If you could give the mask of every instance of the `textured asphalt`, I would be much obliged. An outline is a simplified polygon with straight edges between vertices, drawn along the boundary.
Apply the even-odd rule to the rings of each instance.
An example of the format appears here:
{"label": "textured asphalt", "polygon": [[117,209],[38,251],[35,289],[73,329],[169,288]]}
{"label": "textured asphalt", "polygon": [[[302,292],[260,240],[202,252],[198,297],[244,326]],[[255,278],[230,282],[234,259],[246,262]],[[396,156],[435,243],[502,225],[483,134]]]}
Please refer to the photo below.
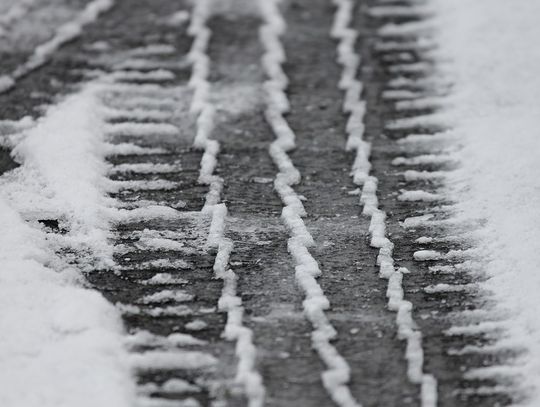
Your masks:
{"label": "textured asphalt", "polygon": [[[364,216],[349,173],[354,157],[345,150],[347,117],[340,111],[343,95],[337,86],[342,69],[336,62],[336,42],[329,37],[334,10],[329,0],[289,0],[282,7],[289,28],[282,39],[288,58],[283,67],[290,81],[288,93],[292,108],[287,118],[297,137],[297,148],[289,155],[304,178],[295,190],[305,198],[306,225],[317,242],[312,252],[323,273],[319,282],[330,301],[329,319],[339,332],[335,345],[351,366],[351,392],[365,406],[418,406],[420,388],[407,380],[404,342],[397,339],[395,314],[386,309],[386,281],[379,278],[375,263],[377,251],[369,246],[368,231],[369,219]],[[265,79],[260,63],[263,50],[257,36],[261,21],[251,7],[226,8],[208,22],[213,34],[209,48],[210,76],[218,109],[218,123],[213,136],[222,144],[216,171],[224,180],[222,198],[229,208],[226,235],[236,243],[230,262],[238,276],[238,290],[245,308],[245,325],[253,330],[258,353],[258,367],[267,389],[267,407],[292,406],[315,407],[333,405],[322,385],[320,375],[324,367],[311,347],[311,327],[302,314],[303,294],[295,283],[293,262],[287,251],[288,233],[280,219],[282,204],[271,183],[277,172],[267,151],[274,136],[263,118],[264,103],[262,85]],[[211,276],[215,252],[203,250],[209,220],[195,214],[202,208],[207,187],[196,182],[202,153],[191,147],[195,128],[186,100],[180,102],[169,122],[178,126],[180,137],[173,139],[150,138],[141,145],[166,148],[167,153],[144,156],[110,156],[110,164],[137,163],[181,163],[181,171],[158,177],[179,183],[174,189],[153,191],[122,191],[114,196],[127,207],[143,199],[170,205],[186,215],[176,220],[145,219],[117,225],[115,244],[130,248],[129,256],[120,251],[116,258],[123,271],[97,270],[86,275],[89,285],[101,291],[113,303],[131,304],[153,289],[138,282],[161,272],[177,272],[186,281],[184,289],[195,296],[189,305],[195,314],[164,317],[125,314],[127,331],[144,329],[160,335],[185,332],[208,342],[199,349],[212,354],[220,361],[214,370],[171,370],[140,373],[139,383],[162,383],[170,378],[182,378],[201,387],[201,392],[166,396],[173,399],[195,398],[203,406],[217,405],[242,406],[246,402],[231,384],[235,366],[234,345],[221,337],[226,316],[215,311],[222,284]],[[434,375],[439,381],[439,405],[444,407],[507,405],[510,399],[504,395],[471,395],[468,390],[494,383],[464,380],[463,371],[499,362],[502,355],[449,355],[448,350],[485,342],[482,337],[448,337],[443,331],[457,322],[455,316],[459,311],[476,309],[481,301],[473,291],[427,294],[422,288],[437,283],[464,284],[474,280],[467,272],[448,275],[433,274],[427,269],[431,262],[414,262],[413,252],[425,248],[443,251],[464,248],[458,245],[441,244],[422,247],[413,241],[423,235],[435,236],[443,231],[402,228],[403,220],[423,214],[434,205],[428,203],[398,201],[397,192],[402,189],[436,190],[438,184],[406,183],[399,168],[390,164],[394,158],[409,154],[397,140],[415,132],[432,133],[439,129],[387,130],[384,125],[405,115],[381,97],[404,53],[377,50],[377,30],[385,23],[404,20],[372,18],[368,10],[375,0],[357,1],[353,25],[360,33],[357,50],[362,57],[361,78],[368,107],[365,137],[372,142],[373,173],[379,180],[380,208],[387,212],[387,230],[395,246],[395,263],[410,270],[404,281],[405,297],[414,303],[414,316],[424,336],[425,371]],[[113,9],[85,28],[80,38],[61,48],[49,63],[21,80],[13,91],[0,95],[0,119],[13,121],[27,115],[39,118],[43,109],[88,80],[83,71],[98,69],[109,71],[130,49],[154,43],[169,44],[177,51],[173,56],[158,57],[165,65],[176,59],[183,62],[191,44],[185,25],[179,28],[162,23],[176,11],[190,8],[188,2],[168,0],[119,0]],[[145,229],[177,232],[177,239],[191,249],[188,253],[147,251],[137,246],[137,234]],[[159,267],[141,270],[142,262],[159,259],[186,261],[182,270]],[[175,79],[164,86],[185,88],[191,71],[186,63],[174,71]],[[7,149],[0,150],[0,174],[16,166]],[[6,74],[23,55],[0,57],[0,71]],[[157,176],[126,173],[115,177],[121,180],[153,180]],[[430,63],[429,55],[407,50],[409,61]],[[205,323],[201,329],[189,329],[194,319]],[[101,41],[109,43],[106,52],[94,46]],[[408,112],[415,116],[429,111]]]}

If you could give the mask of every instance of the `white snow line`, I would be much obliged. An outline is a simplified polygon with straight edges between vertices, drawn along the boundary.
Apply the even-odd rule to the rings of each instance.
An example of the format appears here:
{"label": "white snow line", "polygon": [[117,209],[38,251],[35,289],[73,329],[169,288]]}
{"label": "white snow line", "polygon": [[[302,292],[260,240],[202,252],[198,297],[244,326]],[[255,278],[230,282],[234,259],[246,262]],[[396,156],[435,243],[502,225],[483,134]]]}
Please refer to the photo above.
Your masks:
{"label": "white snow line", "polygon": [[403,172],[404,179],[408,182],[419,181],[440,181],[445,179],[449,176],[449,172],[445,171],[423,171],[411,170],[407,170]]}
{"label": "white snow line", "polygon": [[119,164],[112,167],[109,172],[111,174],[122,174],[126,173],[147,174],[167,174],[179,172],[182,169],[180,163],[171,164],[159,163],[139,163],[135,164],[129,163],[125,163],[123,164]]}
{"label": "white snow line", "polygon": [[73,40],[80,35],[84,26],[94,21],[103,13],[110,9],[115,4],[114,0],[93,0],[71,21],[65,23],[58,28],[52,38],[36,47],[33,53],[26,62],[19,66],[9,75],[0,76],[0,93],[10,90],[15,86],[16,81],[48,62],[53,54],[62,46],[68,42]]}
{"label": "white snow line", "polygon": [[117,81],[126,82],[164,82],[174,80],[176,76],[173,72],[162,68],[149,71],[125,70],[118,70],[110,74],[111,78]]}
{"label": "white snow line", "polygon": [[114,156],[137,155],[146,155],[165,154],[169,153],[165,149],[161,148],[155,148],[143,147],[136,145],[132,143],[120,143],[116,144],[108,143],[104,143],[104,151],[106,156]]}
{"label": "white snow line", "polygon": [[125,121],[127,122],[115,123],[110,123],[106,125],[105,130],[109,137],[120,137],[125,136],[146,138],[157,137],[177,137],[179,134],[179,130],[175,125],[168,123],[151,123],[131,122]]}
{"label": "white snow line", "polygon": [[184,305],[174,305],[162,307],[144,307],[136,305],[128,304],[122,304],[118,303],[114,305],[122,314],[127,315],[144,315],[149,316],[154,318],[165,317],[175,317],[191,315],[195,312],[188,306]]}
{"label": "white snow line", "polygon": [[495,380],[510,383],[518,382],[523,379],[524,374],[523,373],[519,366],[507,365],[496,365],[490,366],[476,368],[464,373],[463,378],[465,380]]}
{"label": "white snow line", "polygon": [[[162,384],[158,384],[153,382],[150,382],[139,385],[137,390],[139,394],[149,396],[149,395],[158,393],[162,395],[168,395],[172,396],[180,394],[189,393],[199,393],[203,390],[199,386],[192,384],[185,380],[176,378],[168,380]],[[159,404],[158,407],[165,407],[166,405]],[[177,403],[179,400],[168,400]],[[174,404],[174,407],[179,407],[179,404]]]}
{"label": "white snow line", "polygon": [[369,230],[371,237],[371,246],[378,248],[379,252],[377,259],[381,277],[388,279],[388,288],[387,293],[389,310],[397,312],[398,337],[407,342],[406,355],[408,366],[408,377],[411,382],[421,385],[421,407],[434,407],[437,403],[437,386],[436,379],[430,374],[423,373],[423,363],[424,357],[421,332],[417,329],[412,316],[412,303],[405,300],[402,283],[403,275],[409,271],[403,268],[396,270],[392,255],[394,244],[386,237],[385,214],[378,206],[377,189],[378,179],[369,175],[371,167],[369,161],[370,147],[363,139],[363,127],[362,123],[365,110],[365,102],[360,99],[360,93],[356,90],[362,88],[361,84],[356,78],[360,57],[355,51],[354,45],[357,32],[349,27],[354,4],[353,0],[332,0],[337,7],[331,35],[339,41],[337,49],[338,53],[338,61],[343,67],[342,78],[339,85],[345,92],[344,112],[351,114],[346,129],[348,134],[347,149],[356,150],[356,159],[353,166],[352,176],[355,184],[362,186],[361,202],[364,206],[363,213],[371,217]]}
{"label": "white snow line", "polygon": [[439,201],[444,200],[445,197],[439,194],[433,193],[427,191],[419,190],[401,190],[400,194],[397,199],[404,202],[416,202],[420,201],[425,202],[435,202]]}
{"label": "white snow line", "polygon": [[227,340],[236,341],[236,354],[238,362],[235,381],[242,386],[248,400],[249,407],[263,407],[265,397],[265,390],[261,375],[256,371],[256,350],[251,329],[243,326],[242,320],[244,310],[241,299],[236,292],[237,276],[229,266],[229,259],[234,243],[223,235],[228,208],[224,203],[220,203],[223,179],[214,174],[220,147],[219,142],[210,138],[214,125],[214,106],[209,102],[210,85],[208,78],[210,61],[207,52],[211,32],[207,25],[212,0],[199,0],[194,6],[188,32],[194,39],[188,58],[192,65],[192,73],[189,84],[194,90],[191,111],[197,116],[194,146],[204,151],[201,163],[199,182],[210,187],[201,213],[210,213],[212,217],[207,243],[210,248],[218,249],[213,269],[216,277],[223,281],[222,293],[218,303],[219,310],[227,313],[227,321],[223,335]]}
{"label": "white snow line", "polygon": [[410,111],[426,109],[432,109],[436,110],[439,109],[445,105],[445,101],[443,98],[439,97],[428,96],[423,98],[412,100],[399,101],[395,103],[396,110],[401,111]]}
{"label": "white snow line", "polygon": [[494,354],[504,352],[515,352],[520,349],[522,352],[525,348],[518,343],[514,340],[506,338],[503,338],[492,344],[480,346],[476,345],[466,345],[461,348],[454,348],[448,349],[447,353],[450,355],[454,355],[483,354]]}
{"label": "white snow line", "polygon": [[324,313],[331,305],[316,280],[321,272],[317,263],[308,250],[314,243],[311,235],[307,230],[302,218],[306,214],[300,198],[291,187],[300,181],[300,174],[286,153],[295,147],[295,135],[282,115],[290,108],[285,91],[288,81],[281,65],[286,59],[280,37],[287,27],[278,8],[279,0],[260,0],[259,5],[264,23],[260,30],[260,40],[265,50],[262,63],[268,77],[264,85],[267,93],[267,107],[265,113],[266,119],[276,136],[276,140],[271,145],[269,151],[272,158],[279,171],[275,178],[274,185],[284,205],[281,217],[286,226],[290,229],[291,236],[288,241],[288,249],[296,263],[295,272],[296,279],[305,293],[306,298],[303,303],[304,312],[313,327],[312,336],[312,345],[327,368],[322,374],[323,385],[336,404],[342,407],[356,407],[360,406],[351,394],[348,384],[350,377],[350,367],[331,342],[338,334]]}
{"label": "white snow line", "polygon": [[411,63],[404,63],[396,65],[395,64],[388,67],[388,72],[395,74],[421,74],[426,75],[432,72],[434,68],[432,63],[424,62],[413,62]]}
{"label": "white snow line", "polygon": [[422,92],[418,91],[404,90],[399,89],[395,90],[394,88],[390,90],[386,90],[382,92],[382,98],[386,100],[398,101],[420,99],[426,95]]}
{"label": "white snow line", "polygon": [[164,69],[173,70],[183,69],[187,67],[185,62],[181,61],[168,61],[148,59],[139,57],[134,57],[120,62],[114,65],[114,69],[130,70],[149,71],[147,70]]}
{"label": "white snow line", "polygon": [[409,36],[418,37],[422,35],[429,34],[433,32],[435,28],[434,24],[430,21],[414,21],[412,22],[395,24],[397,23],[389,23],[378,29],[377,33],[379,37],[401,37],[401,38]]}
{"label": "white snow line", "polygon": [[194,299],[193,295],[188,293],[184,290],[178,289],[164,289],[155,293],[146,295],[134,302],[140,304],[146,305],[151,304],[156,304],[170,302],[188,302]]}
{"label": "white snow line", "polygon": [[176,51],[175,47],[169,44],[161,44],[157,43],[133,49],[128,53],[134,57],[145,57],[162,56],[166,56],[175,55]]}
{"label": "white snow line", "polygon": [[152,397],[142,397],[136,401],[135,407],[201,407],[200,403],[196,399],[191,397],[181,400],[176,400],[168,398]]}
{"label": "white snow line", "polygon": [[374,49],[379,52],[427,52],[435,49],[437,45],[432,41],[428,39],[424,38],[420,38],[413,41],[400,42],[396,41],[385,41],[375,42]]}
{"label": "white snow line", "polygon": [[119,108],[103,107],[103,114],[108,121],[114,120],[133,121],[140,121],[138,122],[148,121],[159,122],[169,120],[172,116],[172,112],[149,108],[148,109],[140,108],[127,109]]}
{"label": "white snow line", "polygon": [[398,157],[392,160],[392,165],[397,166],[409,166],[432,165],[443,165],[454,164],[457,160],[457,155],[450,153],[448,154],[431,154],[421,155],[410,157]]}
{"label": "white snow line", "polygon": [[165,190],[170,190],[178,188],[179,184],[176,182],[160,179],[154,180],[131,180],[127,181],[121,180],[109,180],[105,183],[104,188],[108,193],[117,193],[121,191],[142,191]]}
{"label": "white snow line", "polygon": [[215,357],[208,353],[198,351],[174,350],[153,350],[142,353],[134,353],[129,356],[130,362],[134,369],[141,371],[172,370],[193,370],[209,368],[216,365],[218,361]]}
{"label": "white snow line", "polygon": [[389,130],[413,130],[419,128],[430,128],[447,127],[448,125],[445,114],[439,113],[433,113],[431,114],[411,117],[409,118],[397,119],[393,121],[386,124],[385,128]]}
{"label": "white snow line", "polygon": [[440,284],[431,285],[424,287],[423,291],[428,294],[448,293],[467,292],[474,291],[478,289],[478,285],[473,283],[467,284],[452,284],[438,283]]}
{"label": "white snow line", "polygon": [[509,321],[482,321],[484,322],[475,323],[467,325],[461,326],[454,326],[446,330],[444,334],[448,336],[475,336],[483,334],[488,334],[499,333],[507,329],[509,325]]}
{"label": "white snow line", "polygon": [[433,8],[424,5],[420,6],[417,5],[413,6],[394,6],[375,6],[368,9],[368,13],[371,17],[380,18],[410,17],[416,18],[425,17],[431,16],[434,12]]}

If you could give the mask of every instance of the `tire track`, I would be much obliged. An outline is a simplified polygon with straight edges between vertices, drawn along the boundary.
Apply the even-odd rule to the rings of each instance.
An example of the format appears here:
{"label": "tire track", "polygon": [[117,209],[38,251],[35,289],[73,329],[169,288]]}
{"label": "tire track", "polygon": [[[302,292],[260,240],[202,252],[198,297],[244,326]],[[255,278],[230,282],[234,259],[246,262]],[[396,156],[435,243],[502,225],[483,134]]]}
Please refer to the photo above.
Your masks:
{"label": "tire track", "polygon": [[287,27],[279,10],[277,1],[260,2],[263,18],[265,22],[260,32],[261,40],[265,47],[266,53],[263,58],[263,65],[269,78],[265,85],[267,93],[267,103],[266,118],[276,137],[269,150],[273,160],[279,171],[274,182],[274,186],[284,205],[282,212],[282,220],[289,229],[288,249],[295,262],[295,276],[306,297],[303,303],[305,316],[313,326],[312,337],[312,345],[327,368],[321,375],[323,384],[333,401],[339,406],[360,406],[350,392],[348,384],[350,380],[350,367],[331,342],[338,335],[325,313],[331,306],[316,278],[322,274],[319,266],[307,248],[314,246],[314,241],[301,218],[307,215],[301,200],[291,186],[300,182],[300,175],[287,153],[295,148],[295,135],[283,115],[289,110],[290,104],[284,91],[287,87],[288,80],[280,65],[285,62],[286,58],[280,39]]}
{"label": "tire track", "polygon": [[[296,189],[307,198],[304,204],[309,215],[305,219],[306,225],[316,238],[317,244],[312,250],[314,256],[324,267],[325,272],[320,278],[320,283],[333,305],[329,317],[340,333],[335,347],[351,362],[351,390],[364,405],[415,405],[420,397],[417,387],[407,382],[407,366],[404,362],[405,348],[395,337],[395,317],[388,314],[385,294],[388,286],[378,278],[378,267],[374,266],[377,254],[365,240],[370,221],[358,216],[358,189],[349,177],[350,168],[346,163],[355,161],[353,152],[345,152],[346,134],[345,120],[340,110],[343,98],[338,86],[342,72],[340,66],[334,62],[336,55],[335,44],[329,36],[333,21],[332,4],[326,1],[305,3],[298,0],[284,10],[290,28],[282,38],[290,56],[286,68],[290,83],[289,88],[291,109],[288,120],[297,137],[297,148],[290,156],[306,176]],[[357,86],[346,97],[346,105],[355,107],[361,88]],[[361,109],[355,109],[357,114],[348,124],[348,128],[362,122]],[[356,70],[352,70],[348,72],[354,80]],[[293,53],[297,49],[302,49],[303,53]]]}
{"label": "tire track", "polygon": [[377,191],[378,179],[370,174],[371,165],[369,159],[371,146],[363,140],[364,126],[363,121],[366,107],[364,102],[359,99],[362,88],[362,83],[356,80],[356,72],[360,59],[354,48],[357,32],[349,28],[353,5],[351,1],[335,1],[337,8],[332,34],[341,41],[338,46],[338,59],[343,67],[343,75],[340,81],[340,86],[345,92],[345,102],[342,109],[350,115],[347,128],[349,134],[348,147],[357,151],[352,173],[354,182],[362,188],[360,201],[363,206],[363,214],[370,216],[370,226],[371,246],[379,249],[377,260],[379,268],[379,276],[388,280],[387,296],[389,310],[397,312],[398,337],[406,341],[407,345],[405,356],[408,364],[407,376],[412,383],[419,384],[421,388],[421,406],[435,406],[437,402],[437,386],[435,376],[423,373],[424,353],[422,346],[422,333],[417,328],[412,316],[413,303],[405,300],[402,283],[405,274],[409,274],[407,268],[395,268],[393,254],[394,245],[387,237],[385,221],[386,213],[379,209]]}
{"label": "tire track", "polygon": [[[122,53],[127,57],[115,64],[102,94],[111,158],[111,195],[120,207],[115,230],[115,270],[97,270],[88,275],[89,281],[122,310],[128,333],[126,344],[132,352],[131,363],[137,375],[141,406],[206,405],[228,399],[229,381],[233,379],[230,366],[235,365],[234,350],[220,338],[224,330],[230,339],[235,339],[235,335],[245,342],[244,334],[235,319],[238,306],[230,290],[234,281],[224,267],[222,246],[216,256],[213,239],[220,238],[219,223],[213,214],[222,215],[223,204],[204,208],[204,194],[208,189],[203,176],[213,176],[204,165],[199,174],[199,164],[209,162],[208,156],[186,147],[193,141],[193,129],[201,129],[201,120],[194,124],[190,116],[190,101],[206,102],[196,96],[197,81],[205,81],[204,66],[197,65],[197,60],[203,60],[208,37],[197,40],[198,30],[203,30],[206,16],[202,1],[194,11],[190,32],[196,37],[189,50],[190,42],[172,39],[172,43],[148,43]],[[173,62],[184,58],[193,62],[191,86],[195,88],[193,95],[184,72],[186,64],[176,66]],[[242,365],[237,380],[250,380],[249,366]],[[232,309],[227,319],[215,311],[221,298],[220,308]],[[230,281],[224,285],[214,277],[219,274]]]}
{"label": "tire track", "polygon": [[246,312],[246,325],[252,329],[258,350],[257,365],[264,378],[267,394],[265,406],[282,406],[293,402],[302,405],[315,405],[332,402],[321,387],[319,373],[323,366],[311,351],[309,336],[311,328],[301,313],[301,299],[296,288],[292,270],[294,266],[287,253],[287,231],[279,218],[282,206],[271,185],[276,170],[267,150],[273,136],[264,119],[263,87],[264,75],[260,62],[263,50],[257,36],[261,22],[257,5],[238,9],[238,2],[226,2],[208,23],[215,34],[208,53],[214,62],[210,75],[213,81],[213,92],[211,96],[217,108],[215,134],[223,149],[217,171],[224,180],[223,198],[229,209],[227,236],[234,241],[235,249],[231,254],[231,261],[238,276],[238,291],[241,295]]}
{"label": "tire track", "polygon": [[199,182],[210,186],[202,213],[211,213],[212,218],[207,243],[209,247],[217,250],[214,268],[215,278],[223,280],[223,288],[218,304],[218,310],[227,313],[227,320],[223,335],[228,340],[236,342],[236,355],[238,359],[235,382],[241,386],[250,407],[260,407],[264,404],[265,391],[262,379],[255,367],[256,350],[252,340],[253,332],[242,324],[244,310],[241,299],[236,293],[237,277],[229,264],[230,256],[234,249],[234,243],[224,235],[227,212],[227,205],[220,202],[224,179],[214,174],[220,145],[218,141],[210,138],[214,125],[215,108],[209,101],[210,85],[207,79],[209,73],[207,49],[211,31],[207,26],[207,22],[213,1],[207,0],[198,2],[195,6],[189,32],[195,39],[189,56],[193,62],[193,69],[190,84],[194,89],[194,93],[191,109],[197,116],[197,132],[194,142],[195,147],[204,149],[200,173]]}
{"label": "tire track", "polygon": [[472,249],[462,244],[458,230],[471,225],[454,225],[452,219],[452,203],[441,199],[438,189],[447,172],[453,170],[456,164],[454,156],[455,148],[451,144],[452,135],[437,112],[444,103],[444,96],[450,85],[435,65],[432,52],[437,48],[430,34],[434,28],[429,19],[431,14],[429,3],[404,1],[389,5],[373,1],[359,9],[358,20],[369,34],[359,47],[363,60],[373,69],[362,71],[367,103],[366,138],[371,141],[373,173],[379,178],[378,186],[380,206],[387,214],[386,228],[395,244],[394,258],[399,266],[407,268],[410,272],[402,282],[405,295],[412,302],[419,317],[416,321],[423,334],[422,342],[425,355],[425,369],[438,377],[439,406],[507,404],[508,400],[504,394],[504,386],[498,386],[491,376],[474,377],[463,372],[475,367],[497,365],[506,358],[502,353],[481,354],[453,352],[468,343],[490,343],[490,335],[477,334],[470,336],[448,334],[456,322],[477,324],[484,317],[476,311],[480,298],[474,283],[476,258]]}

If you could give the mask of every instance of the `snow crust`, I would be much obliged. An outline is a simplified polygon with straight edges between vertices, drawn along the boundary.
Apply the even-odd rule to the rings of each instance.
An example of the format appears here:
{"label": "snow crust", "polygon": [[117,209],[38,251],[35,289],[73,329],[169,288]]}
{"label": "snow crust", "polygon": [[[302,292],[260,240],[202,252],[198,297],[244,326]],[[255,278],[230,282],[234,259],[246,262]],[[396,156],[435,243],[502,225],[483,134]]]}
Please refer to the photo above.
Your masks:
{"label": "snow crust", "polygon": [[530,406],[540,406],[540,322],[537,314],[540,283],[540,133],[540,79],[537,72],[540,62],[540,49],[537,44],[540,33],[537,17],[540,12],[540,2],[533,0],[518,0],[511,3],[504,0],[476,0],[472,2],[464,0],[433,0],[436,12],[437,38],[440,48],[437,53],[442,68],[455,83],[448,99],[449,107],[445,109],[454,132],[463,148],[459,153],[460,169],[449,176],[448,194],[458,201],[459,218],[464,222],[482,220],[484,225],[476,235],[476,243],[482,251],[483,269],[489,278],[481,287],[491,291],[499,309],[511,315],[506,334],[527,350],[524,356],[514,361],[515,368],[500,371],[518,376],[518,383],[526,392],[527,398],[522,404]]}

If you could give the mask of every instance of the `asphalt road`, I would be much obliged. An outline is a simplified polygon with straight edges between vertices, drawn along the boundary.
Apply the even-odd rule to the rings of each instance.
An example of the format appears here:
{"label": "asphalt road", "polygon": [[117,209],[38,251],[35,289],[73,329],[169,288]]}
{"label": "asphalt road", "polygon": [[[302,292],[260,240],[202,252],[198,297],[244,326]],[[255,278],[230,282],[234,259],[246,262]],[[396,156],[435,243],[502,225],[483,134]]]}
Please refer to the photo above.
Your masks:
{"label": "asphalt road", "polygon": [[[14,89],[0,95],[0,118],[13,121],[28,115],[38,119],[44,108],[89,80],[94,71],[114,72],[135,50],[150,44],[167,44],[173,51],[143,57],[174,73],[174,78],[158,83],[172,92],[157,96],[168,114],[158,120],[142,119],[135,121],[168,124],[178,128],[177,136],[141,137],[128,133],[110,137],[113,143],[132,142],[145,147],[165,149],[157,154],[111,156],[107,159],[114,167],[123,164],[166,164],[179,169],[165,173],[112,172],[111,179],[123,181],[171,181],[172,187],[151,189],[127,187],[112,195],[123,207],[134,207],[144,200],[174,208],[181,214],[173,219],[161,216],[125,220],[114,227],[118,269],[86,272],[88,283],[122,308],[127,332],[144,330],[163,337],[175,333],[187,333],[205,342],[185,347],[213,355],[218,361],[211,369],[141,368],[138,378],[142,392],[172,400],[194,399],[202,406],[247,405],[241,390],[233,383],[236,361],[234,343],[222,337],[227,315],[216,311],[223,283],[212,276],[216,251],[204,248],[210,220],[201,212],[208,186],[197,182],[203,152],[192,147],[196,124],[188,109],[193,94],[187,86],[192,70],[186,58],[193,41],[186,31],[188,22],[170,25],[168,18],[179,10],[191,11],[187,1],[157,0],[121,0],[108,12],[84,28],[83,35],[57,50],[50,62],[20,80]],[[329,36],[335,9],[329,0],[292,0],[283,2],[282,12],[289,28],[281,38],[288,58],[282,67],[289,79],[287,94],[292,108],[286,117],[297,138],[296,150],[288,154],[303,178],[294,190],[305,199],[306,216],[304,222],[316,242],[311,252],[323,272],[318,281],[332,305],[326,315],[338,332],[334,345],[351,367],[350,393],[364,406],[415,406],[420,404],[420,387],[407,379],[406,344],[397,338],[396,314],[387,309],[386,280],[379,278],[376,263],[377,251],[369,245],[369,218],[364,216],[350,173],[355,154],[345,150],[347,116],[342,113],[343,92],[337,87],[342,68],[336,61],[336,41]],[[218,111],[213,136],[221,145],[216,172],[225,182],[221,198],[230,210],[224,234],[236,244],[229,261],[238,277],[237,290],[245,308],[244,325],[251,329],[258,352],[257,365],[267,390],[266,406],[327,406],[333,404],[321,382],[323,364],[310,344],[312,327],[302,313],[303,294],[295,280],[293,260],[287,249],[288,231],[280,219],[283,204],[272,186],[277,171],[267,150],[274,136],[264,117],[264,73],[261,61],[264,50],[258,36],[262,22],[254,6],[238,0],[221,7],[207,22],[213,34],[209,44],[211,99]],[[487,380],[467,380],[463,373],[469,369],[499,363],[505,355],[451,352],[467,345],[488,343],[484,336],[448,336],[445,330],[464,321],[461,311],[475,310],[481,300],[474,289],[450,292],[426,292],[425,287],[438,284],[470,284],[476,278],[466,269],[449,274],[433,272],[433,261],[415,262],[414,251],[425,249],[442,251],[467,249],[459,243],[444,241],[421,245],[415,241],[421,236],[444,237],[446,231],[438,225],[405,228],[403,220],[435,211],[442,202],[406,201],[397,199],[401,189],[437,192],[437,181],[407,181],[403,175],[404,167],[391,164],[395,158],[413,155],[416,147],[398,141],[411,134],[431,134],[441,129],[425,126],[391,129],[387,125],[395,120],[435,111],[436,105],[406,110],[396,109],[395,101],[384,96],[396,78],[422,79],[430,76],[430,54],[418,48],[384,48],[385,41],[406,44],[415,38],[381,38],[378,32],[384,24],[420,20],[420,16],[376,18],[369,10],[376,0],[357,1],[352,25],[359,33],[356,50],[362,57],[359,79],[363,82],[367,106],[365,138],[372,143],[372,174],[378,178],[380,208],[387,213],[387,231],[395,245],[395,264],[410,271],[403,280],[405,297],[414,304],[413,316],[423,336],[425,358],[424,371],[437,377],[439,407],[507,405],[511,399],[505,394],[478,393],[475,389],[495,384]],[[190,294],[188,311],[157,315],[151,312],[155,304],[140,305],[141,298],[163,288],[143,283],[161,273],[169,273],[182,280],[164,286]],[[180,250],[155,249],[140,243],[147,230],[159,237],[170,237],[184,247]],[[148,383],[159,385],[172,378],[181,378],[198,387],[185,392],[148,391]],[[30,51],[2,51],[0,71],[8,74]],[[107,105],[118,108],[137,95],[134,88],[111,93]],[[0,174],[16,165],[5,149],[0,151]],[[403,62],[425,64],[428,69],[412,72],[398,71]],[[428,96],[445,90],[411,86],[402,88]],[[422,170],[444,170],[452,167],[446,163],[414,168]],[[130,84],[143,86],[154,81],[124,80]],[[450,212],[437,211],[437,218],[450,219]],[[408,1],[394,1],[397,6],[409,7]],[[122,123],[134,120],[118,117],[112,121]],[[143,343],[132,351],[148,350]],[[164,305],[183,305],[172,301]]]}

